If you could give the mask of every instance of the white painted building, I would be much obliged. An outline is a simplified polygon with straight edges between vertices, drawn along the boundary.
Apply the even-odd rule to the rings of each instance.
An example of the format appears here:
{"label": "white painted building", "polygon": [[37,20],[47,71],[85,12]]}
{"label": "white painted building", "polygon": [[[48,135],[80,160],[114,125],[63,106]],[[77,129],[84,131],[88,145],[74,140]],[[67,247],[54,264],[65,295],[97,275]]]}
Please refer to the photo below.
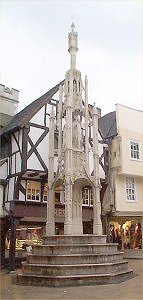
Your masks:
{"label": "white painted building", "polygon": [[[122,105],[116,104],[116,112],[113,113],[115,117],[113,126],[116,128],[114,135],[110,141],[110,168],[109,166],[110,187],[106,191],[103,203],[103,214],[105,215],[106,221],[109,224],[111,239],[115,232],[121,234],[122,238],[122,247],[129,249],[141,249],[142,243],[141,235],[143,234],[143,111],[136,110]],[[108,118],[108,114],[102,118]]]}

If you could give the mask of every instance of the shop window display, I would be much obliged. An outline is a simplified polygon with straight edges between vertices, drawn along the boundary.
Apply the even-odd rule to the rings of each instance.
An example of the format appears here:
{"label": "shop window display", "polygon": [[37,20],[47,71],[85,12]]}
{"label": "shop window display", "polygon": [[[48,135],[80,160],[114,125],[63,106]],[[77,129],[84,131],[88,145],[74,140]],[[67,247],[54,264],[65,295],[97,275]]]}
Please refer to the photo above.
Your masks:
{"label": "shop window display", "polygon": [[[30,252],[32,249],[32,245],[37,244],[41,244],[42,242],[42,227],[32,227],[22,226],[16,229],[16,250],[26,250],[24,251]],[[6,250],[9,250],[10,244],[10,237],[9,239],[10,233],[10,228],[7,234],[5,244]]]}
{"label": "shop window display", "polygon": [[142,240],[141,225],[140,223],[136,223],[131,221],[126,221],[125,223],[121,224],[120,224],[116,222],[112,222],[110,225],[110,242],[117,243],[118,243],[118,248],[121,249],[141,249],[142,247]]}

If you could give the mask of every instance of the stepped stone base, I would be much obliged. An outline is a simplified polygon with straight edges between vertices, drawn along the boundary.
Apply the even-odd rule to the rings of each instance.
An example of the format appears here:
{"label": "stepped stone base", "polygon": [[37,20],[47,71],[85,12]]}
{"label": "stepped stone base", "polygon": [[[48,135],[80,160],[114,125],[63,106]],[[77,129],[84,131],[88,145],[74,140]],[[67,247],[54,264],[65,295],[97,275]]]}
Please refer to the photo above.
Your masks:
{"label": "stepped stone base", "polygon": [[43,245],[33,245],[32,253],[27,255],[27,261],[22,263],[22,272],[13,277],[13,283],[28,285],[51,286],[59,287],[64,286],[87,285],[117,283],[133,277],[133,270],[128,268],[128,262],[123,260],[123,252],[119,252],[117,249],[117,244],[110,243],[106,243],[106,236],[85,235],[77,236],[57,235],[59,236],[47,236],[43,238]]}

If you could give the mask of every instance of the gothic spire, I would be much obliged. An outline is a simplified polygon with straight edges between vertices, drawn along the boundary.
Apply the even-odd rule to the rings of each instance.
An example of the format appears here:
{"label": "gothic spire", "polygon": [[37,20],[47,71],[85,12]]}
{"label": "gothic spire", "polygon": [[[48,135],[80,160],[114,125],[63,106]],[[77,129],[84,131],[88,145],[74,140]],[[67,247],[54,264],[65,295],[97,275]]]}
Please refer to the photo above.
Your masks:
{"label": "gothic spire", "polygon": [[76,31],[75,33],[75,26],[73,22],[71,26],[71,31],[68,36],[68,50],[70,54],[70,68],[72,69],[76,69],[76,53],[78,50],[78,35]]}

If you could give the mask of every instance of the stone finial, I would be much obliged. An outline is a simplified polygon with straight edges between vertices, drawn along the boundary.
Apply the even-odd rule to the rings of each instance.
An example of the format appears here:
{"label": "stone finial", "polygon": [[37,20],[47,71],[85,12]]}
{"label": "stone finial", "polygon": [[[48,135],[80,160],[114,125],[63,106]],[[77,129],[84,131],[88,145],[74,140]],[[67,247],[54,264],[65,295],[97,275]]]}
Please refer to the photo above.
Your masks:
{"label": "stone finial", "polygon": [[70,61],[71,59],[70,66],[71,64],[71,69],[76,69],[76,54],[78,50],[78,35],[76,31],[75,33],[75,26],[73,22],[71,26],[71,31],[68,35],[68,50],[70,54]]}
{"label": "stone finial", "polygon": [[75,30],[75,25],[72,21],[71,28],[71,32],[74,33],[75,32],[74,28]]}

